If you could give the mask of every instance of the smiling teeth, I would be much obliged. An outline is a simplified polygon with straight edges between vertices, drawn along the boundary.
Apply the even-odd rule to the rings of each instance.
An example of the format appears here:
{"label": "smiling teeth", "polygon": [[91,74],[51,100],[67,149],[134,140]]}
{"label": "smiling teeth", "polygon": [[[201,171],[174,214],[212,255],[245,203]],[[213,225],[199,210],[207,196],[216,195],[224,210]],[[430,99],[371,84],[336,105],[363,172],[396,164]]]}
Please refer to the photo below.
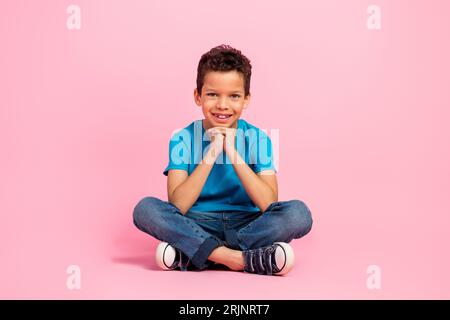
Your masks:
{"label": "smiling teeth", "polygon": [[223,115],[219,115],[215,114],[215,116],[221,119],[226,119],[230,117],[232,115],[226,115],[228,116]]}

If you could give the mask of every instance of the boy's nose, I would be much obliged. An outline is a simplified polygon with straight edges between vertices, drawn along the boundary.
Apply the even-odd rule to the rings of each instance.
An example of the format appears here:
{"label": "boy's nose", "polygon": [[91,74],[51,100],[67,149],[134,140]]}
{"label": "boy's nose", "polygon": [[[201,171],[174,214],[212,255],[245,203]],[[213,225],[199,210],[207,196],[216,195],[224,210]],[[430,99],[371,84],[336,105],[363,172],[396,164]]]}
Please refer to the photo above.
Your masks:
{"label": "boy's nose", "polygon": [[218,107],[218,109],[224,110],[228,109],[228,107],[225,99],[221,99],[223,100],[220,100],[217,107]]}
{"label": "boy's nose", "polygon": [[228,110],[229,108],[225,105],[218,105],[217,108],[219,110]]}

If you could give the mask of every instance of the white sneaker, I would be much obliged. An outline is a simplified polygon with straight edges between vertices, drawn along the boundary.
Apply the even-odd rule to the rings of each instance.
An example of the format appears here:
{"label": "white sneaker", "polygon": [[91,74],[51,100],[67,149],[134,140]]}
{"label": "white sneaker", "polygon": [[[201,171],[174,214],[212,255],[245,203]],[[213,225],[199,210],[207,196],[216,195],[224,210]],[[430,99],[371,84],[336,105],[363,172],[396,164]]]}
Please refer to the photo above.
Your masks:
{"label": "white sneaker", "polygon": [[155,257],[157,266],[164,270],[174,270],[178,269],[182,270],[186,270],[189,263],[189,258],[182,252],[166,242],[160,242],[156,249],[156,253]]}
{"label": "white sneaker", "polygon": [[292,268],[295,261],[295,257],[293,249],[288,243],[280,242],[275,242],[274,244],[266,247],[244,251],[243,254],[245,264],[244,271],[246,272],[270,275],[286,275]]}

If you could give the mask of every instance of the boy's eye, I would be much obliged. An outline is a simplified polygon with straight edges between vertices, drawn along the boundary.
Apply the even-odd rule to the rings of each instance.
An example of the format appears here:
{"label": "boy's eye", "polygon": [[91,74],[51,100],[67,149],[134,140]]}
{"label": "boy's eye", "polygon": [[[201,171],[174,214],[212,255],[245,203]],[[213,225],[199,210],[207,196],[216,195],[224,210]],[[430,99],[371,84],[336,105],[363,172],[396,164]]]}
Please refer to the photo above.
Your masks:
{"label": "boy's eye", "polygon": [[[233,94],[232,97],[235,98],[240,98],[240,95],[238,94]],[[208,93],[205,95],[210,96],[216,96],[216,94],[214,93]]]}

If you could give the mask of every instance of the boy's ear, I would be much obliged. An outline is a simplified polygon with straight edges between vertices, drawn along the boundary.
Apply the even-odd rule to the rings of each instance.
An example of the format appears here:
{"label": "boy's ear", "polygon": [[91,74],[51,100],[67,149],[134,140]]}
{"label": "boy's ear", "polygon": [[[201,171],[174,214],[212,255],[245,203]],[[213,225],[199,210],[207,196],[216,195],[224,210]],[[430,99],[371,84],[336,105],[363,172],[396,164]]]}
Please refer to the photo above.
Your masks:
{"label": "boy's ear", "polygon": [[195,103],[199,106],[201,106],[201,97],[198,93],[197,88],[195,88],[194,91],[194,99]]}
{"label": "boy's ear", "polygon": [[244,104],[243,109],[247,109],[248,106],[250,102],[250,98],[251,98],[250,94],[248,95],[244,98]]}

